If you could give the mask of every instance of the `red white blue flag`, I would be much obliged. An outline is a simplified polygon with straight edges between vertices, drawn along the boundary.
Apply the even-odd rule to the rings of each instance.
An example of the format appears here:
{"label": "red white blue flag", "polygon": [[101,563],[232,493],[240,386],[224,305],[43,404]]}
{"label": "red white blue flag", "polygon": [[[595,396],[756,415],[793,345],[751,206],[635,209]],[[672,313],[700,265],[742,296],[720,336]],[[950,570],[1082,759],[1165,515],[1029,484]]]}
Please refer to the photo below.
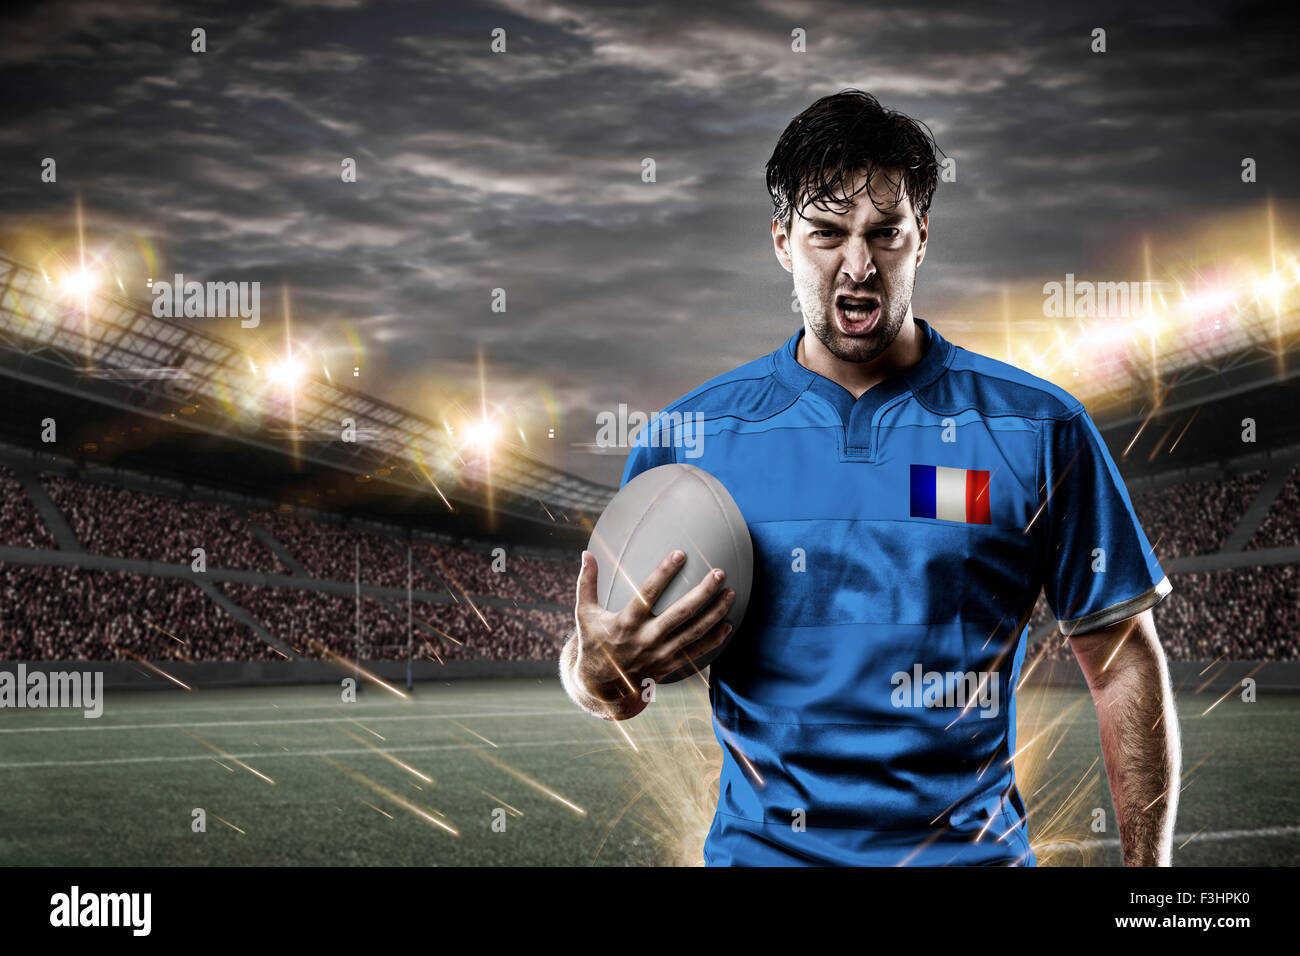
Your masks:
{"label": "red white blue flag", "polygon": [[938,466],[911,464],[910,516],[976,524],[991,524],[989,492],[989,471],[964,469]]}

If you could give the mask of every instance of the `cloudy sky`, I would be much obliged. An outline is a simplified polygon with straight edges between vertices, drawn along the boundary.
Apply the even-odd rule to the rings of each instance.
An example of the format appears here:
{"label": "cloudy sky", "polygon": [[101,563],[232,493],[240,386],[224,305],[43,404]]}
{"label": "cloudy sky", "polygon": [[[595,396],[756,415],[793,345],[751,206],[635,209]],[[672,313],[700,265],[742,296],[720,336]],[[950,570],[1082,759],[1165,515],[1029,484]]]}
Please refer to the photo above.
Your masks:
{"label": "cloudy sky", "polygon": [[[1299,99],[1296,16],[1273,4],[1091,4],[1070,13],[1054,7],[887,2],[632,3],[531,0],[449,4],[334,0],[222,5],[91,0],[8,6],[1,20],[0,247],[30,259],[67,250],[79,197],[88,237],[143,304],[145,273],[263,282],[263,329],[243,334],[235,322],[212,327],[225,337],[281,335],[280,289],[288,289],[293,330],[342,381],[433,417],[477,396],[481,353],[489,398],[518,423],[533,453],[578,474],[616,484],[625,452],[595,453],[596,413],[619,406],[654,411],[706,379],[776,348],[797,326],[790,280],[772,255],[764,166],[783,127],[815,98],[853,86],[927,123],[957,167],[957,182],[940,184],[932,212],[930,250],[916,287],[915,310],[957,343],[1004,358],[1003,292],[1015,303],[1070,273],[1109,280],[1139,279],[1143,242],[1165,256],[1191,256],[1234,223],[1249,236],[1270,197],[1284,233],[1295,209]],[[1239,165],[1247,155],[1258,161],[1259,183],[1242,184]],[[42,158],[56,158],[58,183],[40,182]],[[340,163],[355,158],[357,183],[341,183]],[[1089,50],[1094,28],[1106,30],[1106,53]],[[1029,312],[1013,334],[1043,334]],[[193,29],[206,30],[206,53],[191,52]],[[506,313],[492,311],[494,288],[506,289]],[[792,30],[806,31],[806,52],[791,51]],[[657,182],[642,182],[644,158],[655,160]],[[496,29],[505,31],[506,53],[490,50]]]}

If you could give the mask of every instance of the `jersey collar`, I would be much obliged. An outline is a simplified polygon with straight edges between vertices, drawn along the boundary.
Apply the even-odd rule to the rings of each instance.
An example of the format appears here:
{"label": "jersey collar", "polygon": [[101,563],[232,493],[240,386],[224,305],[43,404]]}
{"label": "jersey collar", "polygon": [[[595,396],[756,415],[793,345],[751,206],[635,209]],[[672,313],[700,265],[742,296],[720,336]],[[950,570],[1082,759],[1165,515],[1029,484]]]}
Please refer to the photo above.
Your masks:
{"label": "jersey collar", "polygon": [[[933,382],[947,366],[952,345],[923,319],[914,316],[914,321],[923,333],[925,353],[918,363],[878,383],[862,395],[859,401],[878,391],[896,393],[904,386],[915,391],[923,388]],[[801,326],[774,354],[777,373],[785,382],[801,392],[810,388],[825,397],[839,408],[847,397],[849,405],[854,404],[851,394],[840,385],[803,366],[797,359],[798,344],[806,329]]]}

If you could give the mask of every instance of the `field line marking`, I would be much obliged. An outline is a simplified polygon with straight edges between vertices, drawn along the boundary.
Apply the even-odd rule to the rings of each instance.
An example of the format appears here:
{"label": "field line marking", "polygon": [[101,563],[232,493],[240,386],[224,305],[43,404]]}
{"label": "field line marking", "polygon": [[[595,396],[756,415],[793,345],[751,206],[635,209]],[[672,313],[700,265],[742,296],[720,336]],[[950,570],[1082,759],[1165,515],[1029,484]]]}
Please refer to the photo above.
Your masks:
{"label": "field line marking", "polygon": [[[338,718],[291,718],[256,720],[114,724],[101,723],[99,718],[94,724],[83,723],[87,718],[77,718],[76,708],[26,708],[2,707],[0,712],[29,710],[42,712],[42,716],[63,717],[78,722],[56,727],[0,727],[0,735],[73,732],[141,730],[328,723]],[[396,721],[484,717],[491,718],[583,714],[581,710],[574,707],[555,710],[529,710],[513,708],[505,710],[446,713],[400,714],[380,714],[364,711],[339,716],[372,721]],[[1037,728],[1055,723],[1070,728],[1089,720],[1085,715],[1062,722],[1053,717],[1026,715],[1022,728]],[[339,703],[299,704],[273,708],[290,713],[296,710],[336,709],[346,705]],[[1231,717],[1260,717],[1256,711],[1216,711],[1216,720]],[[1289,720],[1300,719],[1300,711],[1269,713],[1267,719]],[[415,701],[413,706],[435,705],[464,707],[465,701],[451,702]],[[232,709],[241,706],[234,703],[223,707],[194,708],[188,712]],[[1179,714],[1181,726],[1200,715],[1190,710],[1187,715]],[[252,705],[249,709],[270,707],[272,705]],[[165,712],[152,708],[144,712]],[[185,710],[184,703],[177,707]]]}
{"label": "field line marking", "polygon": [[[114,701],[114,691],[106,691],[106,704],[116,704],[115,711],[134,716],[148,714],[174,714],[181,710],[187,713],[229,712],[233,710],[248,711],[265,711],[271,713],[285,713],[336,708],[341,705],[337,690],[331,690],[334,701],[326,703],[282,704],[278,705],[245,703],[233,700],[226,703],[196,706],[191,703],[192,699],[180,700],[185,692],[175,690],[176,702],[168,707],[143,707],[123,706],[120,700]],[[385,702],[379,705],[367,701],[354,706],[405,707],[457,707],[473,706],[474,700],[436,701],[416,698],[404,704]],[[7,707],[0,710],[17,710],[17,707]],[[52,714],[57,711],[53,708],[48,708]],[[214,691],[205,691],[206,696]],[[160,691],[150,691],[152,695]],[[174,693],[170,689],[165,693]]]}
{"label": "field line marking", "polygon": [[[42,716],[62,717],[79,722],[57,727],[22,727],[0,728],[0,735],[12,734],[160,729],[326,723],[338,718],[295,718],[240,721],[222,721],[121,724],[84,724],[87,718],[77,716],[78,708],[21,708],[3,707],[0,711],[42,711]],[[339,714],[344,717],[376,721],[387,720],[391,721],[483,717],[542,716],[549,715],[584,714],[576,707],[544,711],[517,709],[452,713],[402,714],[380,714],[359,710],[352,714]],[[1029,716],[1021,727],[1034,729],[1051,725],[1073,727],[1085,721],[1083,717],[1062,721],[1055,718],[1036,719]],[[346,707],[342,703],[306,705],[302,707],[287,706],[279,709],[288,712],[296,710]],[[1258,712],[1215,712],[1217,721],[1229,717],[1259,717]],[[1300,713],[1279,713],[1267,714],[1264,719],[1290,720],[1300,719]],[[1190,716],[1180,715],[1180,726],[1200,715],[1194,714]],[[238,709],[238,704],[220,708],[203,708],[204,711]]]}
{"label": "field line marking", "polygon": [[[387,753],[412,753],[463,750],[471,750],[482,746],[478,744],[409,745],[390,747],[338,748],[322,750],[281,752],[265,751],[225,755],[236,758],[263,761],[269,759]],[[128,757],[70,761],[37,761],[0,764],[0,770],[21,769],[60,768],[137,764],[209,761],[215,759],[209,753],[197,755]],[[589,745],[601,742],[592,736],[578,739],[507,742],[498,744],[499,749],[516,748],[531,748],[570,745]],[[638,743],[672,741],[699,743],[716,742],[714,737],[657,736],[638,739]],[[609,738],[611,744],[622,743],[615,738]]]}
{"label": "field line marking", "polygon": [[0,734],[83,732],[101,732],[125,730],[265,726],[335,723],[340,719],[361,719],[371,722],[386,721],[441,720],[456,718],[570,715],[589,716],[575,706],[557,710],[477,712],[445,714],[381,715],[362,713],[349,714],[341,713],[337,717],[319,718],[297,718],[277,720],[182,722],[165,723],[87,726],[72,725],[61,727],[0,728]]}
{"label": "field line marking", "polygon": [[[1300,835],[1300,826],[1284,826],[1259,828],[1248,830],[1231,830],[1204,832],[1194,835],[1197,842]],[[1035,852],[1081,848],[1121,847],[1120,838],[1104,838],[1081,841],[1077,843],[1063,842],[1056,842],[1034,847]],[[1175,844],[1188,841],[1192,834],[1175,834],[1173,839]]]}

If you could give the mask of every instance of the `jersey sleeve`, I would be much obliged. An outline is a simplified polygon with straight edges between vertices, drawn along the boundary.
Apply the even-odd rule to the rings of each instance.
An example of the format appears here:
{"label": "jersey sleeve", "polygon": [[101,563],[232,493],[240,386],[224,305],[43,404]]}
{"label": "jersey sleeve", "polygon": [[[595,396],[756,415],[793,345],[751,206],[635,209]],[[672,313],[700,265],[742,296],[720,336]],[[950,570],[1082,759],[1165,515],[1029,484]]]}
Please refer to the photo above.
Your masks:
{"label": "jersey sleeve", "polygon": [[1114,625],[1158,604],[1172,589],[1135,514],[1126,487],[1101,436],[1086,410],[1082,408],[1070,418],[1046,423],[1043,441],[1043,474],[1048,502],[1045,511],[1048,542],[1044,584],[1046,599],[1064,635],[1081,634]]}
{"label": "jersey sleeve", "polygon": [[675,449],[670,428],[657,417],[652,419],[638,431],[631,444],[631,451],[626,462],[620,488],[646,470],[675,462]]}

